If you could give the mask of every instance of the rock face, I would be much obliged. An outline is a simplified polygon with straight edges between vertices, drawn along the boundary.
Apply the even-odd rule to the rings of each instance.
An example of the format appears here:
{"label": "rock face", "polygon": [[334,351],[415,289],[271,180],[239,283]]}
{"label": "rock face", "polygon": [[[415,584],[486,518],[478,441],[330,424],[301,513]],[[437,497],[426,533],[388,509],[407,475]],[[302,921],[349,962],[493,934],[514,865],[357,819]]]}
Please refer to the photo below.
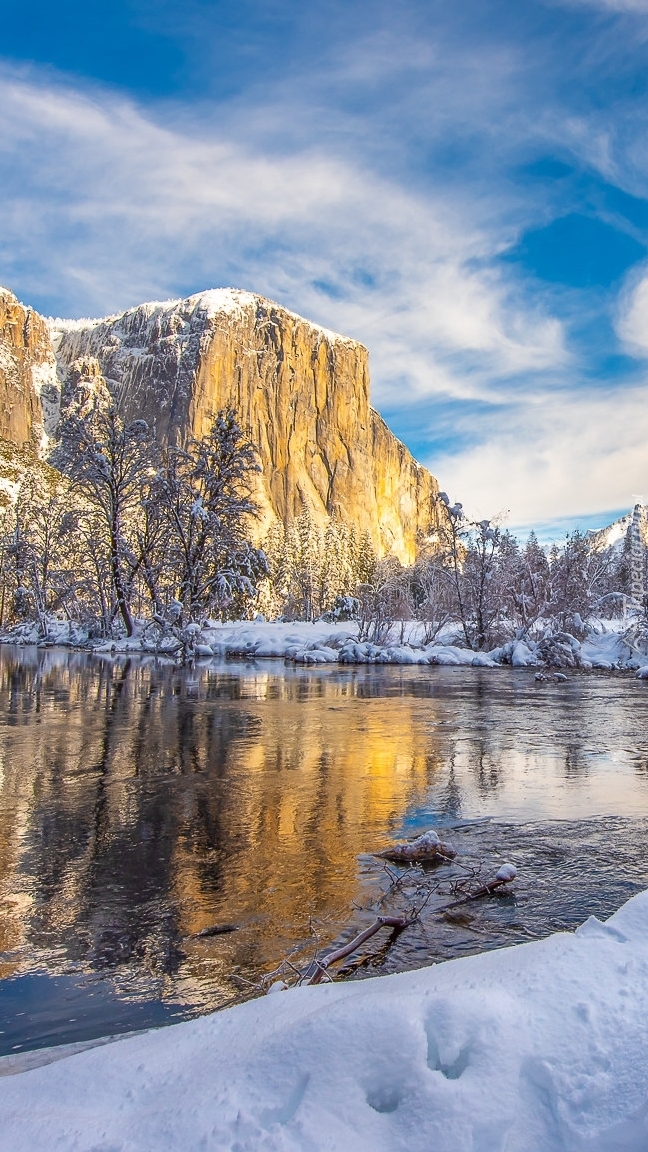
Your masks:
{"label": "rock face", "polygon": [[51,425],[54,419],[57,393],[57,369],[46,322],[38,313],[22,305],[10,291],[0,287],[0,438],[21,449],[41,444],[46,423]]}
{"label": "rock face", "polygon": [[128,418],[142,417],[156,426],[160,438],[177,444],[206,432],[219,409],[235,408],[259,449],[262,468],[257,492],[261,509],[260,536],[274,519],[291,520],[307,507],[321,524],[329,515],[369,533],[379,556],[391,552],[407,563],[414,559],[417,537],[428,532],[433,521],[437,482],[395,437],[369,403],[368,355],[363,345],[316,326],[256,295],[229,289],[212,290],[184,300],[143,305],[102,321],[46,321],[5,289],[0,289],[0,440],[33,458],[44,449],[58,419],[62,383],[69,403],[77,380],[104,378]]}
{"label": "rock face", "polygon": [[314,325],[260,297],[236,290],[218,289],[177,301],[141,305],[120,315],[97,321],[51,322],[51,335],[63,379],[80,359],[94,358],[128,418],[142,417],[155,424],[160,437],[173,443],[206,432],[218,410],[234,407],[260,450],[262,473],[258,494],[263,516],[262,531],[274,518],[289,520],[308,506],[319,522],[330,515],[369,532],[379,555],[391,552],[407,563],[413,561],[418,533],[427,533],[434,518],[435,479],[412,457],[369,404],[368,354],[362,345]]}

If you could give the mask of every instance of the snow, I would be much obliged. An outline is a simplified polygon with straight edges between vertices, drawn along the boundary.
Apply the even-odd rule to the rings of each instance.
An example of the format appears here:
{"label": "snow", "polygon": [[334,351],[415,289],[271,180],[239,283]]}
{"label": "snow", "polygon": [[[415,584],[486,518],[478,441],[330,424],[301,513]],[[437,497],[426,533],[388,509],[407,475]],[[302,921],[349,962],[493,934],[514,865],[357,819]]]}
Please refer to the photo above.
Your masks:
{"label": "snow", "polygon": [[[315,623],[254,621],[222,624],[209,620],[197,637],[205,656],[210,649],[214,656],[252,659],[279,658],[299,664],[329,663],[470,666],[495,668],[507,663],[517,667],[536,667],[543,662],[536,645],[519,639],[488,652],[475,653],[472,649],[438,641],[427,645],[421,643],[422,626],[413,622],[405,628],[406,643],[393,642],[380,645],[358,640],[356,623],[332,624],[320,620]],[[648,656],[624,640],[622,632],[612,629],[597,633],[592,632],[584,641],[560,632],[551,647],[551,659],[569,668],[598,669],[625,668],[635,670],[648,665]]]}
{"label": "snow", "polygon": [[23,1057],[6,1057],[0,1090],[2,1152],[178,1152],[334,1152],[539,1152],[644,1152],[648,1146],[648,893],[641,893],[604,924],[591,917],[576,933],[456,960],[405,974],[282,991],[193,1021],[126,1038],[58,1059],[55,1050],[38,1055],[54,1062],[35,1068]]}
{"label": "snow", "polygon": [[[633,671],[639,679],[648,679],[648,628],[619,619],[591,625],[583,641],[563,632],[549,634],[539,641],[512,640],[487,652],[476,652],[455,642],[443,642],[443,636],[426,646],[422,641],[424,626],[414,621],[404,625],[405,641],[380,644],[359,640],[357,623],[305,622],[267,622],[261,619],[223,623],[213,620],[188,625],[184,632],[189,654],[198,660],[229,659],[250,660],[279,659],[299,665],[369,664],[467,666],[496,669],[506,665],[516,668],[550,668],[552,680],[566,680],[576,671]],[[46,644],[89,648],[98,653],[152,653],[172,656],[182,649],[177,634],[170,631],[161,639],[151,631],[150,621],[138,620],[133,637],[92,641],[83,627],[50,617]],[[35,644],[42,642],[37,622],[28,621],[0,633],[0,642]],[[457,640],[451,629],[447,640]]]}
{"label": "snow", "polygon": [[[175,313],[184,320],[200,311],[209,319],[225,316],[242,316],[247,312],[256,311],[260,305],[267,309],[278,309],[283,313],[317,331],[331,343],[357,344],[353,340],[314,323],[283,307],[257,294],[234,288],[216,288],[200,292],[186,298],[171,299],[164,301],[150,301],[121,313],[97,319],[86,318],[73,320],[58,318],[46,318],[54,347],[58,351],[63,336],[75,332],[83,332],[101,325],[119,325],[120,321],[133,315],[145,316],[149,321],[163,314],[169,316]],[[132,347],[128,350],[132,356],[135,351]]]}
{"label": "snow", "polygon": [[598,550],[603,550],[612,547],[618,547],[623,544],[632,522],[632,512],[626,514],[609,525],[601,529],[588,531],[586,535],[593,545]]}

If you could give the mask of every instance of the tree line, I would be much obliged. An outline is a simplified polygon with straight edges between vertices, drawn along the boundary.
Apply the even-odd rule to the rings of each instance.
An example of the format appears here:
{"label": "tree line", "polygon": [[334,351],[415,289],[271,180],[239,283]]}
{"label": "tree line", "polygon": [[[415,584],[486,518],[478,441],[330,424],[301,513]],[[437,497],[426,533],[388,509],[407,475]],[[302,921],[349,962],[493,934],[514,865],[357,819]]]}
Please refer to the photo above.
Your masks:
{"label": "tree line", "polygon": [[259,511],[252,495],[254,476],[259,470],[256,451],[232,410],[219,413],[205,437],[190,439],[185,446],[161,446],[144,420],[125,421],[101,377],[87,370],[64,391],[58,441],[50,458],[55,468],[31,470],[23,479],[14,502],[6,506],[0,563],[0,618],[3,624],[34,618],[46,634],[49,617],[58,616],[86,627],[94,636],[133,635],[135,616],[174,620],[183,626],[210,616],[238,615],[256,598],[259,581],[267,576],[265,553],[251,542],[250,526]]}
{"label": "tree line", "polygon": [[577,633],[591,613],[617,608],[630,588],[630,544],[620,551],[594,549],[589,538],[577,531],[547,552],[532,533],[523,545],[495,522],[472,521],[440,492],[428,534],[420,540],[416,563],[404,568],[393,556],[378,561],[369,535],[331,519],[322,525],[306,510],[290,524],[274,523],[262,547],[254,543],[259,509],[254,497],[255,479],[260,470],[257,451],[232,410],[219,413],[205,436],[191,438],[186,445],[160,445],[144,420],[125,421],[99,374],[86,364],[64,389],[58,440],[52,455],[53,467],[28,472],[5,511],[0,553],[0,626],[33,619],[45,636],[52,618],[66,619],[97,638],[133,633],[137,617],[183,628],[209,619],[238,619],[261,613],[268,619],[357,619],[361,637],[379,643],[405,641],[409,621],[419,621],[418,642],[429,643],[445,628],[454,628],[460,643],[479,651],[512,637],[535,637],[548,626]]}
{"label": "tree line", "polygon": [[589,616],[613,616],[624,610],[631,590],[630,539],[618,550],[598,547],[579,529],[567,534],[563,543],[544,550],[532,531],[524,545],[495,522],[469,520],[460,503],[452,504],[443,491],[438,496],[434,529],[421,544],[415,564],[405,568],[391,557],[379,563],[369,586],[360,590],[359,607],[361,634],[378,642],[405,640],[407,621],[418,621],[423,625],[418,634],[423,643],[431,643],[444,628],[453,627],[458,642],[479,652],[512,639],[540,639],[546,633],[566,632],[582,637]]}

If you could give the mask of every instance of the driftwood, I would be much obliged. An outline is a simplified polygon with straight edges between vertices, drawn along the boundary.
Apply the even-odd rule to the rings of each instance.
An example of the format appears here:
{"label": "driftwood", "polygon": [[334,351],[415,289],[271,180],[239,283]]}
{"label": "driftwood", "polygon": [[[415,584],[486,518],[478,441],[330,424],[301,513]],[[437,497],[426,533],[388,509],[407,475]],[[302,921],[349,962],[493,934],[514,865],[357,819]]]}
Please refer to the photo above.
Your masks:
{"label": "driftwood", "polygon": [[[329,967],[355,952],[359,947],[384,927],[391,928],[395,936],[411,925],[419,918],[426,902],[408,917],[380,916],[366,929],[348,943],[321,959],[315,958],[309,967],[301,976],[300,982],[311,985],[320,983],[325,976]],[[503,864],[493,879],[474,892],[437,910],[437,914],[442,914],[451,909],[491,894],[504,885],[512,882],[517,876],[515,865]]]}
{"label": "driftwood", "polygon": [[474,892],[463,897],[437,910],[440,914],[492,893],[504,885],[510,883],[516,878],[517,872],[515,866],[511,864],[505,864],[501,866],[493,880],[489,881]]}
{"label": "driftwood", "polygon": [[422,863],[437,860],[450,860],[455,858],[456,852],[452,845],[442,842],[434,830],[430,830],[412,841],[398,843],[376,854],[381,858],[398,863]]}
{"label": "driftwood", "polygon": [[191,938],[198,939],[211,937],[234,932],[239,930],[240,926],[236,924],[225,923],[209,926],[204,928],[198,932],[191,935]]}
{"label": "driftwood", "polygon": [[[287,989],[290,985],[281,977],[282,969],[288,968],[296,978],[295,985],[317,985],[324,979],[329,979],[328,970],[335,964],[352,954],[384,927],[391,929],[392,935],[384,947],[384,952],[399,934],[418,920],[433,894],[431,889],[421,904],[406,916],[379,915],[369,926],[347,943],[321,958],[317,954],[306,968],[299,970],[287,960],[274,972],[265,977],[261,985],[255,986],[259,991],[272,992]],[[516,867],[508,862],[500,867],[494,878],[473,892],[440,908],[435,909],[432,914],[443,916],[446,912],[492,893],[516,878]],[[431,832],[408,845],[397,845],[402,848],[420,846],[420,841],[427,840],[430,849],[449,846],[442,845],[435,833]],[[353,962],[350,968],[354,969],[371,961],[371,956],[364,956]],[[210,930],[203,930],[203,934],[210,934]],[[398,877],[396,885],[401,883]],[[451,849],[453,856],[457,854]]]}
{"label": "driftwood", "polygon": [[411,917],[380,916],[366,929],[348,943],[321,959],[316,958],[303,975],[303,982],[310,985],[317,984],[321,982],[330,966],[338,962],[355,951],[364,943],[384,927],[389,927],[397,934],[413,923],[418,918],[418,913]]}

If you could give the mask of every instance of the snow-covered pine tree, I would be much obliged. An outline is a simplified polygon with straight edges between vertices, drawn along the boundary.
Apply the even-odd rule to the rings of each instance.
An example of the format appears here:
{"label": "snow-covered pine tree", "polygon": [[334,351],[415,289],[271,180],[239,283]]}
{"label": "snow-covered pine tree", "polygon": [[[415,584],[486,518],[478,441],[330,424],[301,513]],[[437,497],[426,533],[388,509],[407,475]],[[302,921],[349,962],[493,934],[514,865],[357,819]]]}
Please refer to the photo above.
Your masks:
{"label": "snow-covered pine tree", "polygon": [[352,531],[350,539],[351,560],[355,585],[372,581],[378,561],[370,534],[367,530],[363,530],[358,536]]}
{"label": "snow-covered pine tree", "polygon": [[293,586],[298,592],[301,610],[300,616],[310,622],[318,617],[321,591],[322,534],[315,522],[310,510],[307,506],[295,522],[297,549],[295,569],[293,576]]}
{"label": "snow-covered pine tree", "polygon": [[611,576],[615,560],[609,549],[595,549],[584,533],[576,529],[567,535],[562,548],[553,547],[550,553],[550,595],[548,611],[562,629],[573,630],[575,619],[585,620],[598,600],[610,591]]}
{"label": "snow-covered pine tree", "polygon": [[254,598],[259,581],[267,574],[267,563],[263,551],[252,546],[247,534],[251,519],[259,514],[253,495],[253,476],[259,469],[256,449],[241,427],[233,409],[219,413],[209,432],[201,438],[190,440],[186,448],[175,446],[167,447],[152,495],[159,501],[167,526],[166,550],[169,573],[175,587],[175,599],[182,604],[182,625],[209,615],[226,616],[240,608],[242,601]]}
{"label": "snow-covered pine tree", "polygon": [[334,610],[340,598],[353,598],[358,584],[371,579],[376,565],[376,558],[368,533],[357,534],[356,529],[329,517],[321,528],[316,523],[310,510],[305,508],[298,518],[285,525],[279,522],[272,525],[264,542],[269,568],[269,577],[262,594],[264,607],[274,616],[280,615],[290,619],[314,619]]}

